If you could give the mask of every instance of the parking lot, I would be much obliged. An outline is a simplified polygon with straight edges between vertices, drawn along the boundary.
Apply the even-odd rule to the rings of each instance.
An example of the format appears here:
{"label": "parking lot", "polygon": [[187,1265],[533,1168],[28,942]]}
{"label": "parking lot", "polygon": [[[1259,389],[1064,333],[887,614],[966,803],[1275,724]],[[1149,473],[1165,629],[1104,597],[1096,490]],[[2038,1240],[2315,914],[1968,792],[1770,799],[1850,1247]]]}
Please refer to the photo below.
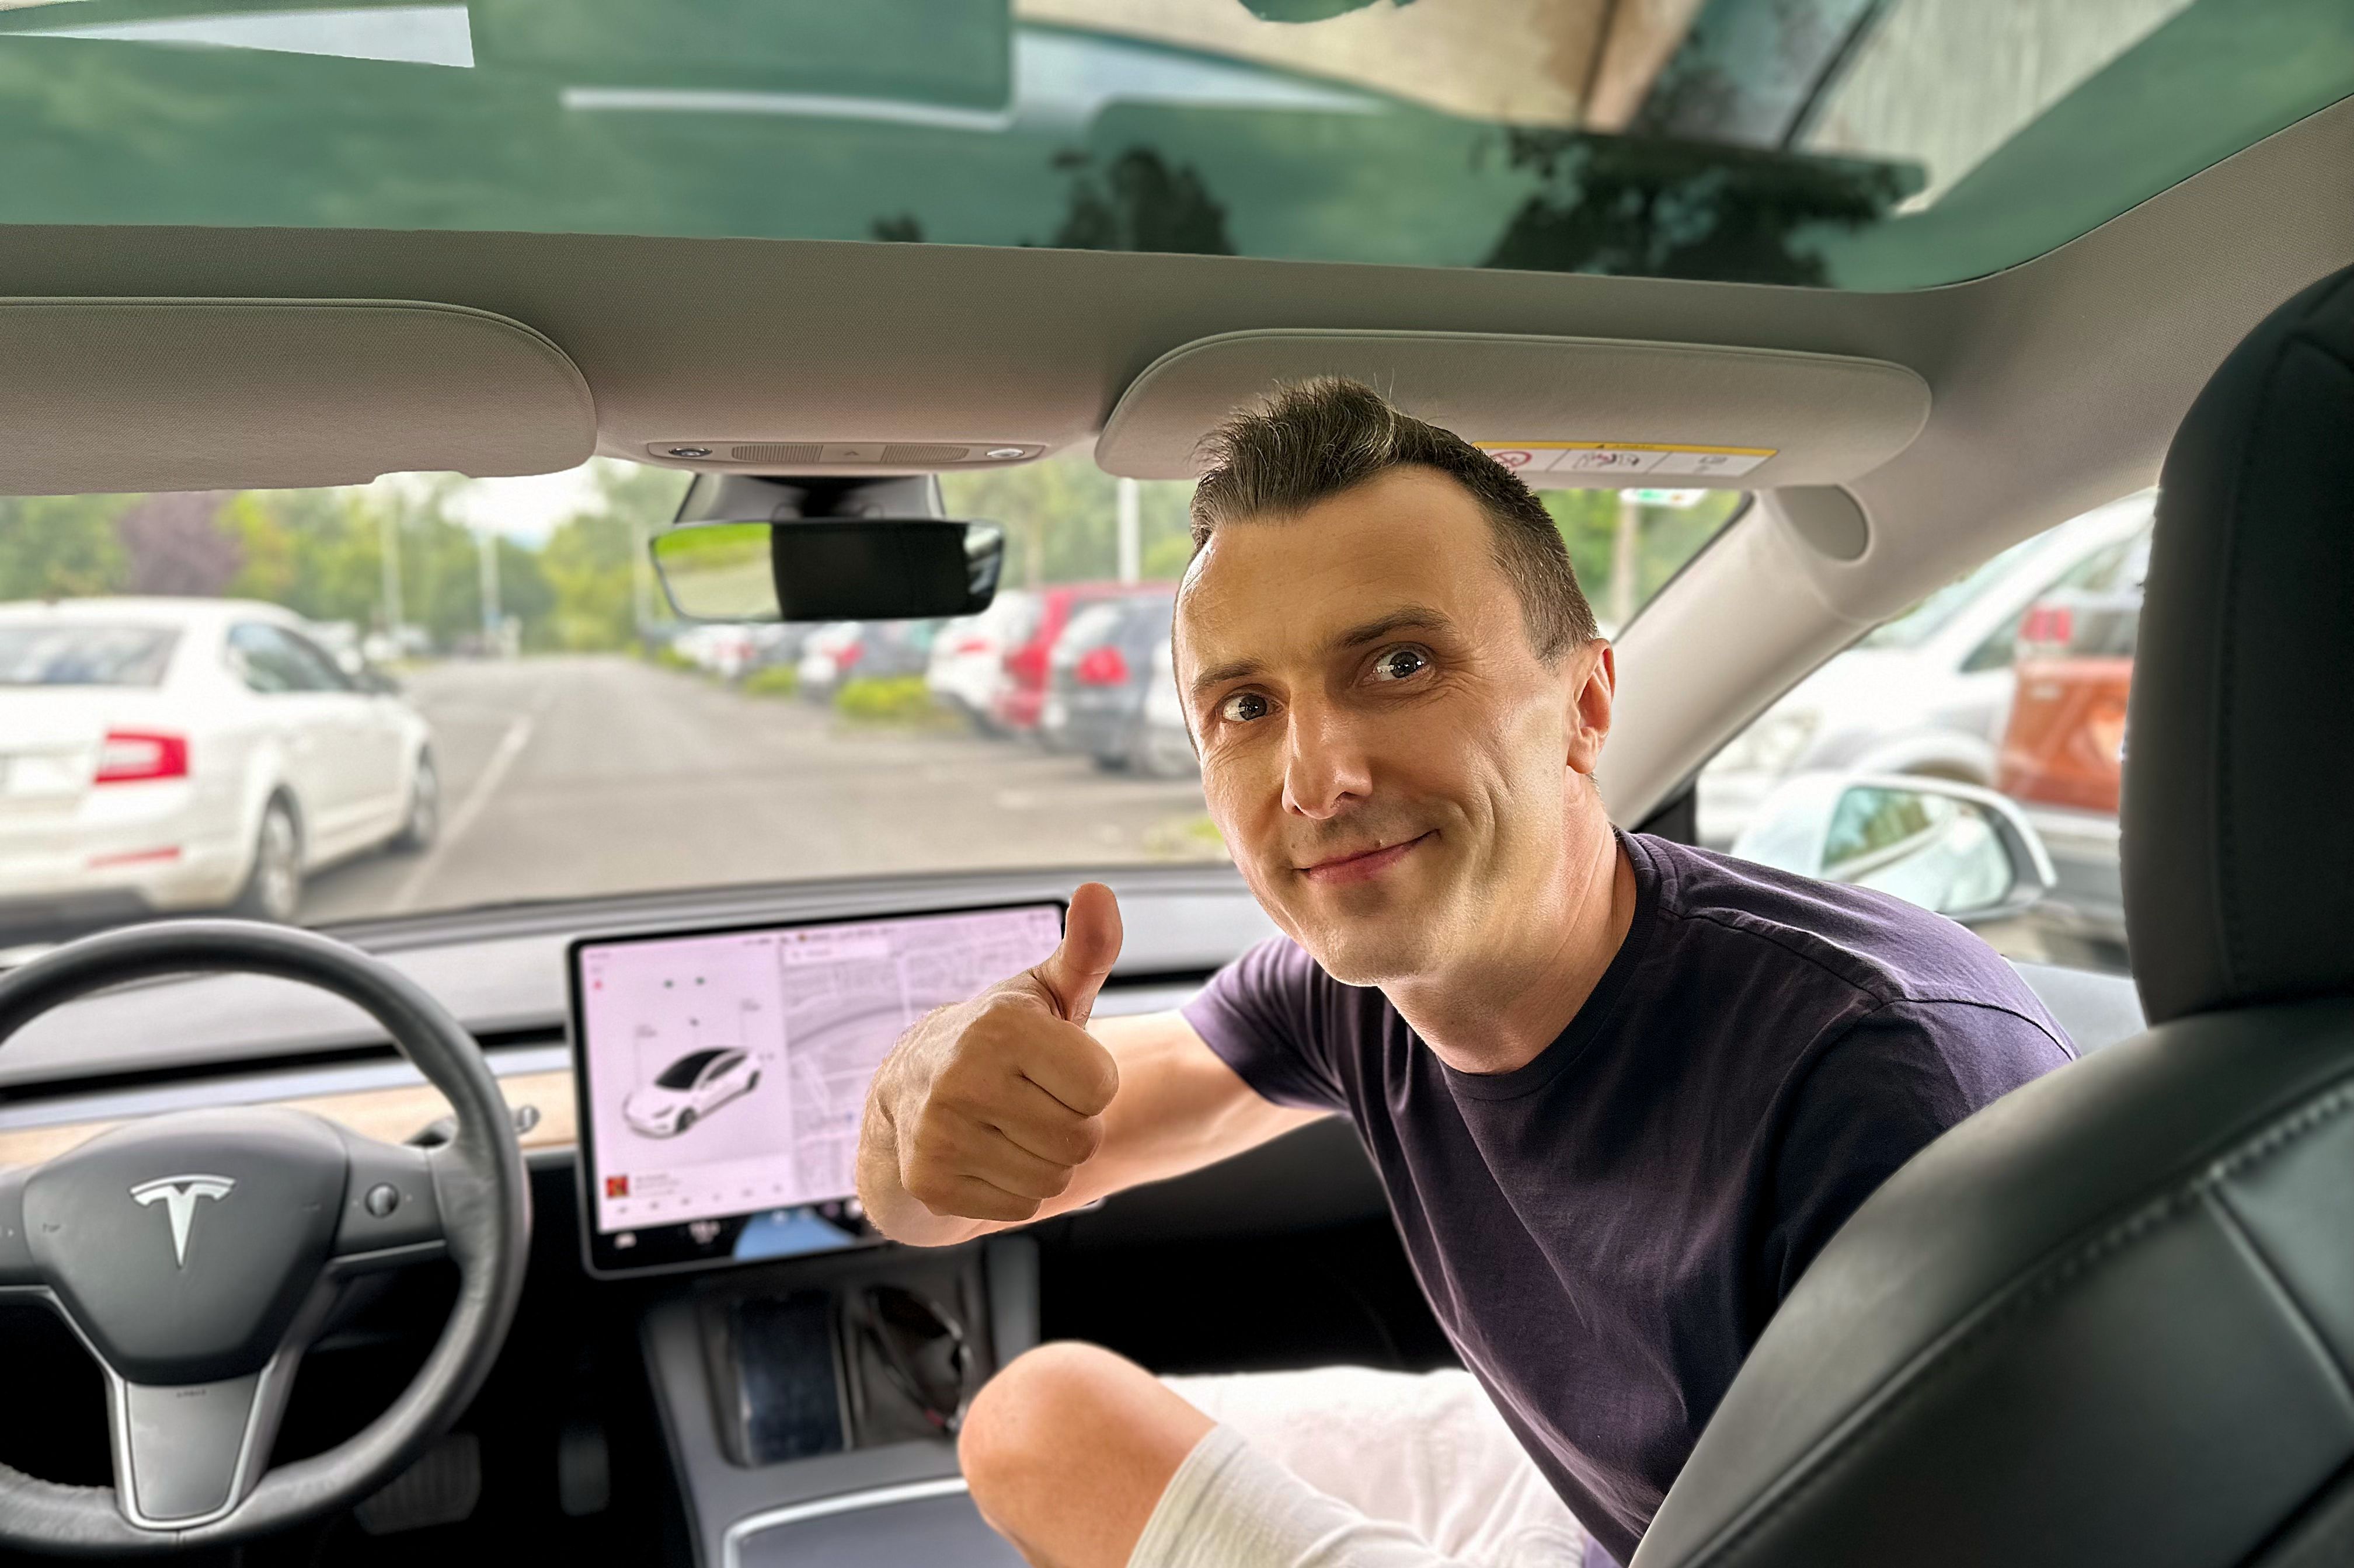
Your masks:
{"label": "parking lot", "polygon": [[614,655],[448,662],[421,668],[407,681],[408,696],[432,724],[443,789],[443,827],[437,843],[422,855],[371,855],[319,874],[306,890],[300,918],[313,924],[508,901],[841,874],[1215,857],[1222,852],[1205,827],[1198,782],[1141,779],[1101,771],[1085,758],[1052,756],[1025,742],[989,739],[955,729],[862,728],[799,699],[748,696],[706,679]]}

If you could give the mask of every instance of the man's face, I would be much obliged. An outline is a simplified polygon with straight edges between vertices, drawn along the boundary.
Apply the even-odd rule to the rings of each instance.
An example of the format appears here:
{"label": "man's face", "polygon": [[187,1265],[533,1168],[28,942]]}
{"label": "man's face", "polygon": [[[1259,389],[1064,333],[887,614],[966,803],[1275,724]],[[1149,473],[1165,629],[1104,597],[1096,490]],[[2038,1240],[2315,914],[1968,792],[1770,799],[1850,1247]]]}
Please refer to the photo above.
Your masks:
{"label": "man's face", "polygon": [[1402,467],[1285,520],[1223,525],[1195,560],[1179,597],[1175,673],[1199,740],[1208,809],[1263,907],[1338,980],[1360,985],[1442,976],[1464,963],[1527,948],[1527,914],[1548,908],[1580,810],[1608,716],[1610,666],[1606,644],[1571,648],[1549,667],[1532,650],[1518,595],[1493,558],[1491,525],[1467,491],[1437,471]]}

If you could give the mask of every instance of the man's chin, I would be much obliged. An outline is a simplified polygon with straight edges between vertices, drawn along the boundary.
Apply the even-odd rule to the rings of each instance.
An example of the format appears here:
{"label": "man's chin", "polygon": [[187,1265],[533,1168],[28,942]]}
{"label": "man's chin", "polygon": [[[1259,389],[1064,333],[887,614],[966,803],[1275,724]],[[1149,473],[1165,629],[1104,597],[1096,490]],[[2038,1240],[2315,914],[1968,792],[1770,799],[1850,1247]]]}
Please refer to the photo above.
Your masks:
{"label": "man's chin", "polygon": [[1352,985],[1374,985],[1424,972],[1433,960],[1434,902],[1419,889],[1361,885],[1345,888],[1302,888],[1288,913],[1295,938],[1332,978]]}
{"label": "man's chin", "polygon": [[1415,922],[1402,920],[1374,924],[1352,924],[1344,927],[1304,927],[1298,938],[1304,948],[1333,980],[1353,986],[1378,986],[1417,976],[1428,970],[1433,959],[1426,930],[1416,928]]}

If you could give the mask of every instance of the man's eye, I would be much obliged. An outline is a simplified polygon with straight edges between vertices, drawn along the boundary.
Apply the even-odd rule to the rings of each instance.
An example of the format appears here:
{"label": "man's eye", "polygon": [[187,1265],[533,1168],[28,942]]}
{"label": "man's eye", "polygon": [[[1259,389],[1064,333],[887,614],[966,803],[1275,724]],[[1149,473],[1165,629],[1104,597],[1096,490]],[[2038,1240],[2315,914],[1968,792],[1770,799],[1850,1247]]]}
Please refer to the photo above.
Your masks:
{"label": "man's eye", "polygon": [[1247,723],[1265,716],[1269,710],[1268,701],[1261,694],[1246,692],[1229,695],[1220,705],[1220,715],[1228,722]]}
{"label": "man's eye", "polygon": [[1399,648],[1387,651],[1378,657],[1373,667],[1375,679],[1383,681],[1404,680],[1420,673],[1429,666],[1430,662],[1426,654],[1415,648]]}

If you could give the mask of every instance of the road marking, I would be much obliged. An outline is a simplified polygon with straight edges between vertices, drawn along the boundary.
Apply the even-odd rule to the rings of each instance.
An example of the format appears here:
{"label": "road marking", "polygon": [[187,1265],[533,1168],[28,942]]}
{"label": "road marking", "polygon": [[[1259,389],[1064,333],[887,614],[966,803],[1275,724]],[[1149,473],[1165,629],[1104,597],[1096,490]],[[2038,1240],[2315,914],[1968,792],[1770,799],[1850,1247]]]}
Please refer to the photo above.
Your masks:
{"label": "road marking", "polygon": [[385,914],[397,915],[412,911],[425,885],[450,851],[468,832],[529,741],[536,721],[530,715],[514,717],[492,757],[460,806],[447,820],[438,842],[403,881],[385,906]]}

